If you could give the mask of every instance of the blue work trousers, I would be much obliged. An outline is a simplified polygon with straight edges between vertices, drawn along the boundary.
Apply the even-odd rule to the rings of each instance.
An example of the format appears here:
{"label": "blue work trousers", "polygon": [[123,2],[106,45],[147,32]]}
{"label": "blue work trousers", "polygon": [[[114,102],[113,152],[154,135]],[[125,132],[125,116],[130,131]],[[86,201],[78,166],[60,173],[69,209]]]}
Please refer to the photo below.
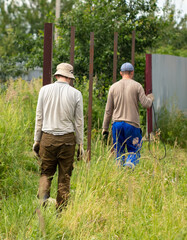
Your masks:
{"label": "blue work trousers", "polygon": [[[112,128],[113,142],[117,157],[117,161],[123,166],[129,166],[131,167],[139,163],[140,153],[140,152],[142,145],[142,132],[140,128],[137,128],[123,121],[119,122],[114,122]],[[125,157],[125,148],[127,147],[128,155],[126,159]]]}

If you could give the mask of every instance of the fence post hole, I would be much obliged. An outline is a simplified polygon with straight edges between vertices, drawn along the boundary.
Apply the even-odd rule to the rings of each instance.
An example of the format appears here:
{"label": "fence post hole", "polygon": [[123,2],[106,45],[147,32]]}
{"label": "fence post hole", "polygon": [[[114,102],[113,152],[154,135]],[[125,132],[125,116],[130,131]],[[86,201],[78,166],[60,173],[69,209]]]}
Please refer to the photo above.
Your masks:
{"label": "fence post hole", "polygon": [[[73,25],[71,28],[71,32],[70,47],[70,63],[74,68],[74,54],[75,40],[75,28]],[[70,85],[73,86],[73,80],[71,80]]]}
{"label": "fence post hole", "polygon": [[135,61],[135,30],[133,30],[132,33],[132,43],[131,56],[131,62],[134,67]]}
{"label": "fence post hole", "polygon": [[87,161],[90,162],[91,158],[91,137],[92,119],[92,99],[93,81],[93,68],[94,50],[94,32],[91,32],[90,35],[90,55],[89,72],[89,98],[88,115],[88,131],[87,148],[88,156]]}
{"label": "fence post hole", "polygon": [[43,86],[51,83],[52,81],[52,64],[53,46],[53,24],[51,23],[45,23],[44,28],[44,45],[43,62]]}
{"label": "fence post hole", "polygon": [[[152,93],[152,55],[150,54],[146,54],[146,68],[145,72],[146,82],[146,94]],[[149,135],[153,130],[152,123],[152,108],[148,109],[147,110],[147,129]]]}
{"label": "fence post hole", "polygon": [[113,63],[113,83],[117,82],[116,81],[117,67],[117,52],[118,38],[118,34],[116,31],[114,34],[114,48]]}

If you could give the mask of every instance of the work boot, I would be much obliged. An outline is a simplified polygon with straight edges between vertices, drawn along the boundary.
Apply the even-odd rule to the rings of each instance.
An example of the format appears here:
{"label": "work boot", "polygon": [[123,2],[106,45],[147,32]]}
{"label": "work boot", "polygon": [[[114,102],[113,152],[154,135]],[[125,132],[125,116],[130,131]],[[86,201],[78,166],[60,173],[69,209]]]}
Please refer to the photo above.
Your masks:
{"label": "work boot", "polygon": [[48,203],[49,195],[45,194],[47,195],[43,195],[45,196],[41,199],[40,200],[40,205],[45,208],[46,208]]}
{"label": "work boot", "polygon": [[123,165],[124,167],[129,168],[133,170],[134,170],[135,166],[132,162],[128,161],[130,162],[127,162]]}
{"label": "work boot", "polygon": [[123,166],[126,167],[130,167],[128,168],[134,169],[134,168],[139,162],[140,154],[138,151],[137,153],[131,154],[129,154],[125,163]]}

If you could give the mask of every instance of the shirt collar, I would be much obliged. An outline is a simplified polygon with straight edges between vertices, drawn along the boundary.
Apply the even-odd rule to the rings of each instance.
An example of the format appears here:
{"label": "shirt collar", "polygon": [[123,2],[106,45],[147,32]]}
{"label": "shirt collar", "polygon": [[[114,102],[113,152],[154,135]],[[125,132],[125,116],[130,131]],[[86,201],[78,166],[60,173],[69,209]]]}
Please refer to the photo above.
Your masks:
{"label": "shirt collar", "polygon": [[69,84],[67,82],[57,81],[55,83],[65,84]]}

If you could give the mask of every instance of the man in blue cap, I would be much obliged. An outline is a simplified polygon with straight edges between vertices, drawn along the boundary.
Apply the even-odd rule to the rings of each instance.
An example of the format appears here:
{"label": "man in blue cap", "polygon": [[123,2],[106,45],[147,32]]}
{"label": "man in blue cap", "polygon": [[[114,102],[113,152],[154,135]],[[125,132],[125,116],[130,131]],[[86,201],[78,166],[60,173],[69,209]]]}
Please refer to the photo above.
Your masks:
{"label": "man in blue cap", "polygon": [[[108,130],[111,119],[112,119],[112,130],[113,142],[114,146],[117,156],[117,161],[123,166],[128,166],[132,168],[139,162],[141,146],[142,146],[142,134],[140,126],[139,113],[138,103],[140,102],[144,108],[151,108],[154,98],[152,93],[146,96],[143,88],[141,84],[133,80],[134,72],[134,68],[131,63],[125,62],[121,67],[120,75],[122,76],[122,79],[111,86],[109,90],[105,111],[103,123],[103,130],[102,134],[105,136],[108,135]],[[127,159],[125,159],[125,146],[127,146],[128,155]]]}

